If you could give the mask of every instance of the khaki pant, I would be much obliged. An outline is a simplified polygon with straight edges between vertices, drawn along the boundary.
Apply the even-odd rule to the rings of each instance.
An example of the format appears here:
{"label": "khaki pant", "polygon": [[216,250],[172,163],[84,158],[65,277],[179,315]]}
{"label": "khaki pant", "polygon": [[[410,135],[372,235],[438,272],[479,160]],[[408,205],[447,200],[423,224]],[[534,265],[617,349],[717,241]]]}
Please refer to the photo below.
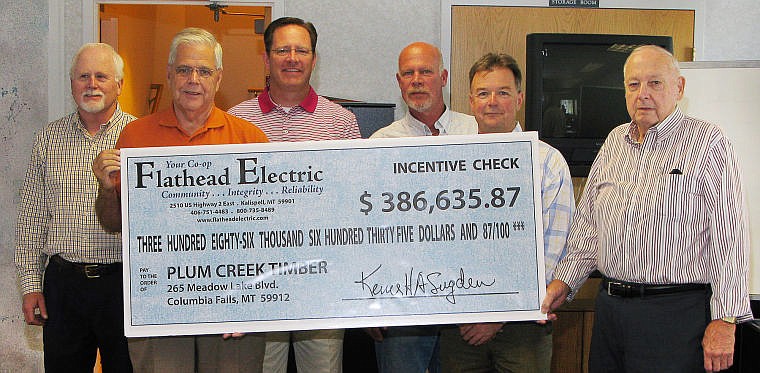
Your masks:
{"label": "khaki pant", "polygon": [[281,332],[268,332],[266,338],[266,354],[264,362],[264,371],[268,373],[285,373],[287,369],[289,347],[292,340],[298,372],[315,373],[342,373],[344,329],[318,330]]}
{"label": "khaki pant", "polygon": [[138,338],[129,338],[128,342],[131,358],[135,372],[148,373],[195,373],[197,364],[197,373],[223,372],[238,373],[263,373],[262,367],[265,347],[264,333],[251,333],[242,338],[223,340],[221,335]]}

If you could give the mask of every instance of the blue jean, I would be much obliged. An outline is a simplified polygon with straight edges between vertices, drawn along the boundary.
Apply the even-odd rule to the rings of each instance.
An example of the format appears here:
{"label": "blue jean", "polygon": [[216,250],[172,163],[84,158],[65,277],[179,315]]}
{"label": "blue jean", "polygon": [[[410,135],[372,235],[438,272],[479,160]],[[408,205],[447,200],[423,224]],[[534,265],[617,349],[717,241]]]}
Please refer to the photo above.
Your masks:
{"label": "blue jean", "polygon": [[439,346],[439,326],[420,326],[390,327],[383,331],[384,337],[383,342],[375,342],[375,347],[379,373],[423,373],[427,370],[431,373],[440,373]]}

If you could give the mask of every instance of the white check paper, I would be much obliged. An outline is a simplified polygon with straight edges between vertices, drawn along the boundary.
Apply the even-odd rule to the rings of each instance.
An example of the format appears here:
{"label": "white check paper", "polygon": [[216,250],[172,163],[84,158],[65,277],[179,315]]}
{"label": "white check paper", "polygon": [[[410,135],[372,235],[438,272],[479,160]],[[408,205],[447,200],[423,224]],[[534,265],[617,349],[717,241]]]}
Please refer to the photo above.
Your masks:
{"label": "white check paper", "polygon": [[527,132],[518,134],[181,147],[122,149],[122,202],[124,262],[125,330],[128,337],[312,329],[546,319],[538,310],[545,291],[537,134]]}

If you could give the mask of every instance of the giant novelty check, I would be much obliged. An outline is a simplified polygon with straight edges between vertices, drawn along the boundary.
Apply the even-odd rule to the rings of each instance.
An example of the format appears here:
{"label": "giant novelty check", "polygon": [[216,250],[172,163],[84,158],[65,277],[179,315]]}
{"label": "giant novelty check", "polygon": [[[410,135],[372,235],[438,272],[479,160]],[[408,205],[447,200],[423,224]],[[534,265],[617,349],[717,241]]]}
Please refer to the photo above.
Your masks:
{"label": "giant novelty check", "polygon": [[122,207],[124,260],[125,332],[129,337],[264,331],[546,319],[539,311],[545,288],[538,147],[536,133],[432,137],[419,138],[125,149],[121,152]]}

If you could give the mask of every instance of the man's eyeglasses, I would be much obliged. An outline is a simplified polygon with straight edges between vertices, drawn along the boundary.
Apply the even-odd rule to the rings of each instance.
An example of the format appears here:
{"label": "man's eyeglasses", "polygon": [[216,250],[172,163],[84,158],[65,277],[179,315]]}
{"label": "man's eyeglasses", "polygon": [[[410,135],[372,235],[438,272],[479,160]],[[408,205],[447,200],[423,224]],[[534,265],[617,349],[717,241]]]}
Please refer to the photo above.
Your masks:
{"label": "man's eyeglasses", "polygon": [[178,76],[185,78],[191,77],[194,71],[197,72],[199,77],[204,78],[209,78],[213,75],[216,70],[204,67],[194,67],[182,65],[175,68],[175,71]]}
{"label": "man's eyeglasses", "polygon": [[270,50],[277,56],[282,57],[289,55],[293,50],[297,56],[303,57],[307,56],[312,53],[312,50],[304,48],[298,47],[294,48],[286,47],[278,48]]}

